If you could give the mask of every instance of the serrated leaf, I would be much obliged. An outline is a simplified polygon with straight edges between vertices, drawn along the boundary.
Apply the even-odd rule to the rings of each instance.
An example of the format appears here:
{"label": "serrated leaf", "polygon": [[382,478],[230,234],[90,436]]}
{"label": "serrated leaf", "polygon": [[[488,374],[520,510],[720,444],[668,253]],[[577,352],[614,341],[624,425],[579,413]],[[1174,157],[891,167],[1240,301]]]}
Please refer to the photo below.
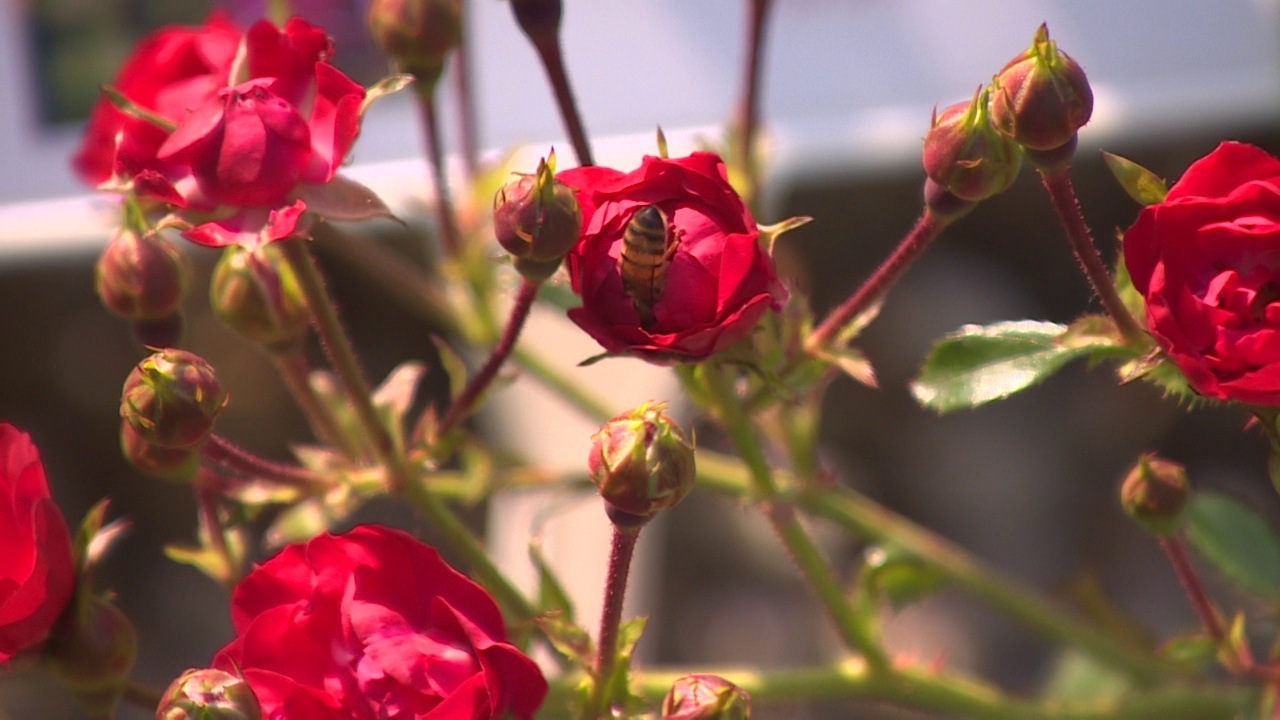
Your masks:
{"label": "serrated leaf", "polygon": [[1073,359],[1091,354],[1096,346],[1078,342],[1064,343],[1068,327],[1057,323],[1033,321],[1016,321],[984,326],[966,326],[940,340],[931,351],[919,376],[910,386],[913,395],[920,404],[942,413],[977,407],[988,402],[1005,398],[1045,380]]}
{"label": "serrated leaf", "polygon": [[552,614],[535,617],[535,622],[553,647],[570,662],[588,672],[594,663],[594,647],[589,635],[586,631],[562,615]]}
{"label": "serrated leaf", "polygon": [[1118,155],[1103,151],[1103,158],[1112,174],[1128,195],[1141,205],[1148,206],[1163,202],[1168,192],[1168,187],[1165,181],[1153,172],[1133,161]]}
{"label": "serrated leaf", "polygon": [[1195,494],[1187,514],[1186,537],[1196,551],[1226,577],[1241,586],[1270,599],[1280,599],[1280,543],[1273,529],[1263,518],[1241,502],[1221,494],[1207,492]]}

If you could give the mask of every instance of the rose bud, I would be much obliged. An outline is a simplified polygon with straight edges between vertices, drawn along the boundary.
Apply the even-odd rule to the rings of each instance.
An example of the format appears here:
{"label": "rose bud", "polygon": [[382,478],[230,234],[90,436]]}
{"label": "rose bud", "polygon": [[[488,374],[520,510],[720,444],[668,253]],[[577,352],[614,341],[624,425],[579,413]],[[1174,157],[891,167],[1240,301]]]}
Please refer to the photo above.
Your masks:
{"label": "rose bud", "polygon": [[123,227],[106,246],[95,268],[96,289],[104,305],[122,319],[136,321],[157,320],[171,315],[177,311],[186,293],[190,272],[186,258],[174,244],[155,233],[140,234]]}
{"label": "rose bud", "polygon": [[1153,454],[1142,455],[1123,482],[1121,490],[1121,502],[1126,513],[1150,532],[1158,536],[1171,535],[1180,528],[1190,495],[1186,472],[1182,465],[1158,457]]}
{"label": "rose bud", "polygon": [[256,696],[247,682],[233,674],[218,669],[189,669],[172,682],[165,692],[156,712],[156,720],[261,720],[261,709]]}
{"label": "rose bud", "polygon": [[988,113],[989,88],[981,88],[970,102],[955,104],[934,115],[924,142],[923,165],[928,176],[944,189],[962,200],[981,201],[1008,189],[1016,178],[1021,167],[1022,151],[1018,144],[995,129]]}
{"label": "rose bud", "polygon": [[582,224],[582,214],[573,189],[554,178],[554,153],[549,160],[540,161],[536,175],[524,175],[501,188],[495,195],[493,217],[495,234],[498,241],[514,258],[514,264],[524,277],[536,281],[544,280],[554,273],[567,253],[577,243]]}
{"label": "rose bud", "polygon": [[211,431],[216,417],[227,404],[228,398],[221,386],[211,365],[195,354],[179,349],[166,349],[155,353],[137,365],[126,380],[122,394],[121,415],[146,442],[166,448],[191,448],[201,443]]}
{"label": "rose bud", "polygon": [[521,29],[535,46],[542,47],[556,42],[562,15],[562,0],[511,0],[510,5]]}
{"label": "rose bud", "polygon": [[598,488],[611,521],[620,527],[638,527],[648,522],[657,512],[674,507],[692,490],[695,478],[694,450],[679,427],[664,412],[666,403],[647,403],[634,410],[620,415],[606,423],[594,437],[588,460],[589,477]]}
{"label": "rose bud", "polygon": [[270,350],[285,351],[297,347],[305,337],[311,317],[308,305],[291,266],[277,245],[265,245],[250,251],[239,246],[228,246],[216,267],[211,282],[211,304],[218,317],[241,336]]}
{"label": "rose bud", "polygon": [[197,448],[167,448],[156,445],[143,438],[128,421],[122,421],[120,439],[122,454],[137,470],[153,477],[180,482],[189,481],[199,468],[201,456]]}
{"label": "rose bud", "polygon": [[460,0],[372,0],[368,16],[368,22],[373,38],[401,69],[414,75],[420,84],[419,92],[429,92],[433,90],[443,70],[446,57],[462,41],[462,8]]}
{"label": "rose bud", "polygon": [[991,107],[992,120],[996,127],[1029,150],[1046,151],[1060,148],[1075,140],[1076,132],[1090,120],[1093,104],[1093,95],[1084,71],[1076,61],[1057,49],[1056,43],[1049,39],[1047,26],[1042,24],[1037,31],[1031,48],[1008,63],[994,79]]}
{"label": "rose bud", "polygon": [[0,669],[17,654],[40,647],[72,598],[76,581],[76,566],[70,533],[63,515],[51,497],[45,472],[37,449],[27,434],[8,424],[0,423],[0,524],[4,538],[0,558]]}
{"label": "rose bud", "polygon": [[718,676],[701,674],[682,677],[675,682],[663,702],[661,720],[747,720],[751,714],[751,697],[745,690]]}
{"label": "rose bud", "polygon": [[77,600],[74,612],[67,616],[51,641],[48,656],[52,667],[61,679],[68,684],[79,703],[94,717],[108,716],[122,696],[136,657],[138,640],[135,629],[123,612],[105,598],[83,594]]}

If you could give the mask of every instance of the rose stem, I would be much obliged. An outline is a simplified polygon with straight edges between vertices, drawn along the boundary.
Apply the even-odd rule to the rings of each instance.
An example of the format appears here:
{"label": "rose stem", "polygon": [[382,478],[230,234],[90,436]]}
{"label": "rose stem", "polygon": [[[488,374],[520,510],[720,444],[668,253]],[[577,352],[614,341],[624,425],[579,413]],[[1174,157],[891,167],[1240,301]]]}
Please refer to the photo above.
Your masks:
{"label": "rose stem", "polygon": [[1058,169],[1047,171],[1043,169],[1038,170],[1051,202],[1067,235],[1079,263],[1087,278],[1127,343],[1137,346],[1145,342],[1143,332],[1120,298],[1099,253],[1089,229],[1082,215],[1070,175],[1070,165],[1064,165]]}
{"label": "rose stem", "polygon": [[911,264],[918,260],[928,246],[951,221],[938,218],[927,207],[914,226],[890,255],[852,295],[826,317],[805,342],[810,351],[826,348],[846,325],[887,292]]}
{"label": "rose stem", "polygon": [[472,71],[471,44],[468,38],[468,28],[467,15],[469,3],[460,3],[462,16],[462,30],[459,43],[454,52],[454,61],[451,71],[458,103],[458,126],[465,167],[469,178],[473,180],[478,175],[479,153],[476,117],[476,104],[472,79]]}
{"label": "rose stem", "polygon": [[860,651],[870,666],[879,670],[888,666],[888,659],[864,617],[852,607],[837,576],[817,546],[799,522],[792,505],[782,497],[753,426],[723,366],[704,364],[706,385],[733,444],[747,467],[752,492],[759,501],[766,517],[810,586],[821,601],[847,647]]}
{"label": "rose stem", "polygon": [[442,245],[446,256],[453,258],[457,257],[461,247],[461,241],[448,183],[446,159],[442,147],[435,91],[437,82],[415,84],[416,92],[423,121],[422,126],[436,194],[438,222]]}
{"label": "rose stem", "polygon": [[163,699],[162,692],[139,681],[130,679],[126,682],[121,699],[141,709],[155,711]]}
{"label": "rose stem", "polygon": [[[1139,649],[1125,644],[1066,613],[1031,589],[1003,576],[959,546],[850,489],[824,486],[807,488],[803,492],[793,493],[797,506],[806,512],[826,519],[867,542],[899,546],[941,574],[954,584],[1044,636],[1079,650],[1145,684],[1149,684],[1167,673],[1172,668]],[[699,486],[736,498],[747,497],[752,491],[752,482],[742,460],[700,447],[697,456]],[[788,472],[779,478],[788,486],[795,486],[795,479]]]}
{"label": "rose stem", "polygon": [[225,532],[217,507],[218,494],[210,488],[210,482],[204,474],[209,470],[202,470],[196,485],[196,498],[200,516],[214,550],[225,564],[227,575],[222,581],[227,590],[233,590],[240,576],[240,568],[227,543]]}
{"label": "rose stem", "polygon": [[322,490],[328,486],[322,477],[306,469],[267,460],[236,446],[219,435],[211,434],[202,448],[201,453],[205,459],[243,475],[265,478],[280,485],[306,490]]}
{"label": "rose stem", "polygon": [[358,459],[359,451],[349,437],[342,431],[330,409],[326,407],[309,382],[310,364],[301,349],[282,353],[273,353],[271,357],[276,367],[315,436],[323,443],[336,449],[348,458]]}
{"label": "rose stem", "polygon": [[595,165],[588,139],[565,68],[560,39],[560,27],[562,12],[562,3],[558,0],[542,0],[535,2],[523,2],[515,0],[511,5],[519,25],[539,56],[552,88],[564,123],[580,166],[590,166]]}
{"label": "rose stem", "polygon": [[641,527],[627,528],[615,525],[613,534],[596,656],[593,685],[589,703],[584,709],[583,720],[609,717],[609,681],[614,669],[624,598],[634,551]]}
{"label": "rose stem", "polygon": [[1160,537],[1159,543],[1166,555],[1206,633],[1225,659],[1230,658],[1236,666],[1228,668],[1251,674],[1258,669],[1247,646],[1242,644],[1237,648],[1231,643],[1221,615],[1211,599],[1192,563],[1184,541],[1177,534]]}
{"label": "rose stem", "polygon": [[[443,438],[472,412],[480,397],[496,377],[499,370],[512,353],[518,338],[529,316],[542,282],[526,279],[522,281],[503,333],[485,363],[450,406],[447,412],[432,434],[435,439]],[[425,437],[427,429],[421,420],[414,432],[414,437]]]}
{"label": "rose stem", "polygon": [[757,168],[754,151],[758,120],[758,111],[764,38],[771,0],[749,0],[750,12],[748,35],[748,59],[745,67],[742,102],[739,107],[736,123],[738,133],[736,153],[748,177],[748,185],[754,195],[757,177]]}
{"label": "rose stem", "polygon": [[409,472],[387,429],[383,424],[373,404],[371,390],[360,367],[349,337],[337,314],[336,309],[303,237],[294,235],[282,242],[285,255],[295,272],[312,312],[312,321],[327,356],[342,382],[349,400],[355,410],[360,425],[373,446],[375,454],[387,473],[389,484],[393,490],[403,487],[409,480]]}

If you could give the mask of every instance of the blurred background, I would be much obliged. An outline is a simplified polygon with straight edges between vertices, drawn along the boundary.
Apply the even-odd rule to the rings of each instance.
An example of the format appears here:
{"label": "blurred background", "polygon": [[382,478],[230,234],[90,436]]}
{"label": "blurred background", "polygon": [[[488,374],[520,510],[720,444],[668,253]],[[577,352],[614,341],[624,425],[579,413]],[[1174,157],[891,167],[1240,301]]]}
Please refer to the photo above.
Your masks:
{"label": "blurred background", "polygon": [[[763,102],[768,154],[761,223],[801,214],[818,218],[780,246],[779,265],[820,312],[842,300],[896,244],[920,211],[920,145],[933,107],[964,99],[1027,45],[1039,23],[1088,71],[1096,96],[1094,120],[1083,132],[1074,176],[1084,211],[1107,256],[1138,210],[1101,167],[1099,148],[1130,157],[1170,180],[1223,139],[1246,140],[1280,152],[1280,1],[1268,0],[1171,3],[1154,0],[969,0],[776,0],[767,41]],[[916,407],[906,389],[933,340],[963,324],[1027,318],[1064,322],[1097,307],[1032,172],[956,224],[891,293],[881,315],[859,342],[878,369],[879,391],[838,380],[828,391],[824,413],[827,460],[844,481],[962,545],[1002,570],[1070,604],[1103,589],[1142,630],[1161,637],[1193,627],[1194,619],[1156,545],[1122,517],[1115,500],[1120,478],[1140,452],[1155,450],[1187,465],[1193,484],[1226,490],[1280,520],[1280,505],[1266,478],[1264,442],[1238,413],[1209,409],[1187,414],[1141,383],[1118,388],[1108,368],[1071,367],[1043,386],[991,407],[941,418]],[[5,0],[0,9],[0,321],[0,418],[27,429],[41,448],[55,496],[73,522],[104,495],[134,525],[103,573],[142,635],[137,678],[161,687],[185,667],[204,665],[231,634],[225,595],[213,581],[162,558],[159,547],[191,538],[194,513],[189,490],[140,476],[118,457],[119,385],[140,354],[126,327],[102,310],[92,290],[93,261],[112,231],[112,200],[81,188],[67,166],[89,108],[138,38],[166,22],[198,22],[217,5],[247,24],[262,14],[261,3],[140,0]],[[740,663],[782,667],[818,662],[838,651],[822,616],[759,517],[712,495],[697,492],[643,542],[648,557],[632,611],[654,615],[641,649],[645,664]],[[567,0],[562,34],[571,78],[603,165],[634,168],[662,124],[677,156],[694,149],[698,137],[716,138],[738,98],[747,6],[743,0]],[[537,156],[551,144],[568,149],[541,68],[504,2],[468,0],[468,36],[482,146],[496,154],[520,144]],[[891,619],[889,637],[898,652],[981,674],[1021,693],[1043,686],[1061,665],[1053,649],[959,593],[945,591]],[[204,282],[215,256],[190,246],[199,278],[186,308],[190,348],[214,362],[233,399],[218,431],[251,449],[279,459],[308,434],[264,355],[249,351],[209,313]],[[320,251],[371,378],[381,378],[400,361],[434,353],[426,327],[321,242]],[[378,102],[366,121],[351,173],[378,189],[407,218],[423,212],[426,174],[414,111],[407,94]],[[335,34],[338,65],[367,85],[384,74],[387,66],[363,34],[363,2],[295,0],[295,8]],[[0,716],[75,719],[54,685],[24,674],[0,677]],[[511,431],[520,421],[489,423],[491,430],[571,468],[584,456],[591,424],[556,424],[562,445]],[[616,398],[619,410],[672,387],[638,362],[612,360],[582,371],[583,382],[607,385],[645,373],[646,382]],[[532,513],[503,499],[486,516],[495,545],[521,556]],[[870,705],[776,706],[758,718],[915,717]],[[566,368],[597,350],[556,318],[544,318],[533,340],[561,347]],[[818,525],[838,566],[852,574],[864,547]],[[508,391],[495,399],[506,407],[552,413],[549,399]],[[396,507],[376,504],[359,515],[414,527],[413,518]],[[603,565],[571,554],[563,562],[590,578]],[[443,113],[453,117],[452,84],[444,81]]]}

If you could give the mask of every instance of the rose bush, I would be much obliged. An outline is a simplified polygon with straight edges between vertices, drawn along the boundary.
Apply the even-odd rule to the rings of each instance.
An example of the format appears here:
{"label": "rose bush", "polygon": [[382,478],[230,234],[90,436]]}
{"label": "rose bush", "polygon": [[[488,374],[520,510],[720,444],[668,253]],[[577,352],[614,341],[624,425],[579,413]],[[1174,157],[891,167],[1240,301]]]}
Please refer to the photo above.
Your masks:
{"label": "rose bush", "polygon": [[[557,178],[575,189],[583,217],[582,234],[567,259],[573,288],[582,298],[582,306],[569,311],[569,317],[611,353],[633,354],[655,362],[669,363],[703,359],[748,336],[767,309],[779,309],[788,297],[776,275],[771,258],[759,244],[757,222],[728,182],[724,162],[715,153],[697,152],[687,157],[672,160],[646,156],[639,168],[629,173],[601,167],[583,167],[560,172]],[[636,210],[654,204],[665,213],[678,246],[667,267],[664,291],[653,305],[654,320],[646,325],[624,287],[620,267],[624,231]]]}
{"label": "rose bush", "polygon": [[1280,160],[1253,146],[1229,141],[1190,166],[1161,203],[1145,207],[1124,238],[1124,260],[1135,287],[1145,297],[1147,324],[1150,332],[1199,393],[1209,397],[1265,405],[1280,405],[1280,280]]}
{"label": "rose bush", "polygon": [[283,720],[440,720],[532,717],[546,695],[547,683],[534,663],[506,640],[504,621],[491,597],[479,586],[446,564],[433,548],[400,531],[366,525],[341,536],[321,535],[306,543],[292,545],[245,577],[234,591],[231,614],[238,637],[217,654],[213,666],[231,673],[242,671],[262,704],[263,716]]}
{"label": "rose bush", "polygon": [[29,436],[11,425],[0,423],[0,573],[0,663],[4,663],[18,653],[41,644],[71,599],[75,584],[75,564],[70,533],[62,514],[51,498],[45,473],[37,451]]}
{"label": "rose bush", "polygon": [[[87,180],[101,182],[105,165],[112,164],[115,177],[132,181],[135,192],[178,207],[196,225],[184,235],[193,242],[218,247],[237,244],[250,248],[291,235],[300,223],[307,203],[297,197],[300,186],[331,182],[358,134],[365,89],[327,62],[334,48],[325,31],[295,16],[282,29],[267,21],[256,22],[243,36],[227,21],[217,16],[205,28],[161,30],[130,59],[115,84],[128,100],[174,125],[171,133],[145,119],[131,118],[102,100],[75,165]],[[114,138],[114,153],[102,141]],[[244,57],[235,58],[242,45]]]}

